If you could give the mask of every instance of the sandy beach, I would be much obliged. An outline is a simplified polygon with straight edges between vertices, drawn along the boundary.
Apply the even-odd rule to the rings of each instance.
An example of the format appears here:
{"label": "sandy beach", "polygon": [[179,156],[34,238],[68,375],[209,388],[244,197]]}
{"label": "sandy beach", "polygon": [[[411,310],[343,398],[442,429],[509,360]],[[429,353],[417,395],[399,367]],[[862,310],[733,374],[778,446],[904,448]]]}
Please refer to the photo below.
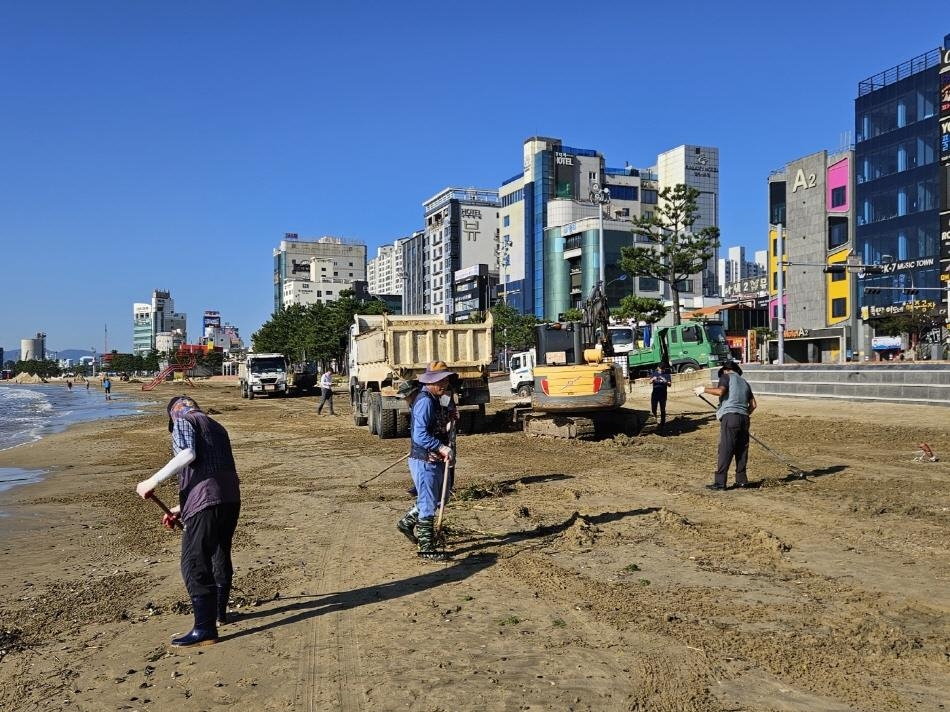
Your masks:
{"label": "sandy beach", "polygon": [[[763,398],[752,423],[755,435],[809,474],[804,480],[756,444],[752,446],[749,490],[708,493],[719,428],[708,407],[683,389],[671,393],[669,428],[660,434],[649,420],[641,435],[596,443],[530,439],[510,426],[502,401],[488,433],[460,437],[457,494],[447,513],[449,564],[421,562],[393,525],[409,503],[405,465],[397,466],[362,489],[356,486],[406,453],[407,440],[379,440],[353,425],[347,397],[337,393],[336,416],[316,416],[317,397],[241,400],[236,386],[207,383],[191,389],[169,384],[143,395],[138,384],[114,383],[114,389],[156,400],[147,415],[81,424],[32,444],[0,452],[0,467],[52,470],[42,480],[0,494],[0,710],[30,710],[660,710],[938,710],[950,699],[950,414],[942,408]],[[191,627],[189,603],[178,570],[179,534],[161,529],[159,508],[136,497],[133,485],[166,463],[170,453],[163,403],[184,389],[229,429],[242,481],[243,507],[235,545],[235,622],[223,627],[219,644],[193,651],[173,652],[168,640]],[[944,458],[934,463],[912,461],[922,440]],[[635,391],[631,405],[645,412],[649,397]],[[177,493],[169,482],[157,494],[174,504]]]}

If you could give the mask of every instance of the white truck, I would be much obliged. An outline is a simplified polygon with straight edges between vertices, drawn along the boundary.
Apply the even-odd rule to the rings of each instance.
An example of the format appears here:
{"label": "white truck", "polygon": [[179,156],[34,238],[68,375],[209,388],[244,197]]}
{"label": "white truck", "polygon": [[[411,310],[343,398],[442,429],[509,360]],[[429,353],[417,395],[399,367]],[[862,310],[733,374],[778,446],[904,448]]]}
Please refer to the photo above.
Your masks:
{"label": "white truck", "polygon": [[244,361],[239,363],[238,371],[241,393],[241,397],[252,399],[258,396],[287,395],[289,391],[288,376],[290,369],[289,360],[281,353],[248,353]]}
{"label": "white truck", "polygon": [[370,432],[382,439],[407,436],[409,432],[409,412],[405,400],[395,397],[400,382],[417,378],[432,361],[443,361],[458,377],[453,386],[459,410],[461,432],[477,432],[484,421],[486,405],[490,400],[488,377],[494,354],[492,316],[488,314],[485,322],[452,324],[435,315],[356,315],[350,328],[347,360],[349,389],[353,408],[354,423],[358,426],[368,425]]}

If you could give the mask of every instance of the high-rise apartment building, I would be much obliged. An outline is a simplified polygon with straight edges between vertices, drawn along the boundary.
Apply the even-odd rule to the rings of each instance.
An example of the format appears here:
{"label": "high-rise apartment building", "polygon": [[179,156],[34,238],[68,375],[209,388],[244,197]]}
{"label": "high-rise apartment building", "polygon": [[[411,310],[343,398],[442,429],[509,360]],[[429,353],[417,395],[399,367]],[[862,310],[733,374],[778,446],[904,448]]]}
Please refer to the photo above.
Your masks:
{"label": "high-rise apartment building", "polygon": [[300,240],[296,233],[286,233],[278,248],[274,249],[274,310],[278,311],[291,304],[307,305],[319,302],[324,303],[337,300],[342,291],[355,289],[354,282],[366,282],[366,246],[363,242],[345,240],[337,237],[325,236],[315,240]]}
{"label": "high-rise apartment building", "polygon": [[395,295],[402,296],[404,285],[403,250],[403,245],[409,237],[396,239],[393,243],[378,247],[376,257],[367,261],[367,289],[370,294],[379,295]]}
{"label": "high-rise apartment building", "polygon": [[[859,82],[855,110],[856,204],[856,252],[864,264],[883,263],[886,271],[880,275],[867,275],[861,286],[879,291],[872,293],[860,290],[861,317],[870,321],[900,313],[944,309],[941,268],[941,202],[947,200],[946,170],[941,170],[941,157],[950,157],[950,60],[942,49],[934,49]],[[950,220],[944,227],[944,245],[949,244]],[[950,252],[945,248],[946,266],[950,266]],[[950,36],[944,38],[944,48],[950,48]],[[941,127],[943,114],[947,115],[947,125]],[[903,291],[917,289],[917,293]]]}
{"label": "high-rise apartment building", "polygon": [[718,282],[722,296],[725,296],[728,292],[727,286],[747,279],[751,279],[766,275],[768,269],[767,250],[759,250],[754,253],[754,259],[750,261],[746,260],[745,246],[733,246],[726,249],[726,257],[718,259]]}
{"label": "high-rise apartment building", "polygon": [[415,235],[403,242],[403,273],[405,277],[403,296],[403,313],[419,313],[443,315],[452,322],[455,310],[454,289],[454,275],[459,270],[481,264],[489,265],[493,270],[498,260],[498,191],[474,188],[447,188],[423,203],[425,226],[421,235]]}
{"label": "high-rise apartment building", "polygon": [[[133,353],[145,355],[158,348],[159,341],[166,347],[170,344],[182,344],[187,342],[187,316],[183,313],[175,313],[174,302],[168,290],[153,290],[151,301],[147,303],[133,303]],[[165,339],[157,341],[158,334],[168,335]],[[162,351],[170,350],[166,348]]]}

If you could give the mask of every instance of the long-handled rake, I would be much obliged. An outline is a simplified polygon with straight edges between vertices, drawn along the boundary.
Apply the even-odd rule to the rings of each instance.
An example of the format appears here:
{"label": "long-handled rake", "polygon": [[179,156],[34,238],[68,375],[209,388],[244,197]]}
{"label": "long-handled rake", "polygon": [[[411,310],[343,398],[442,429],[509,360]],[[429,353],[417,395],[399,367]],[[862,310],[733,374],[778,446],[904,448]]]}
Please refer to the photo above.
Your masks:
{"label": "long-handled rake", "polygon": [[[783,463],[791,472],[794,475],[800,479],[806,479],[807,473],[801,468],[791,463],[789,459],[766,444],[751,432],[748,436],[777,460]],[[717,410],[716,406],[701,394],[699,397],[711,407],[715,410]]]}

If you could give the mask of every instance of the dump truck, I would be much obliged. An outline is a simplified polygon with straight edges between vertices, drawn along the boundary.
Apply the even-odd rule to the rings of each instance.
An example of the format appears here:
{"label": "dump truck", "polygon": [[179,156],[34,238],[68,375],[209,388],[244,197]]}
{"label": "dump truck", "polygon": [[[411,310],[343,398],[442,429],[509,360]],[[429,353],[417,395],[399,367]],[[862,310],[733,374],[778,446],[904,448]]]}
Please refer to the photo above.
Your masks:
{"label": "dump truck", "polygon": [[708,368],[715,368],[730,358],[730,351],[726,340],[723,322],[718,320],[685,321],[678,325],[654,328],[650,345],[645,347],[632,349],[626,355],[630,379],[646,376],[664,360],[668,362],[673,372],[686,373]]}
{"label": "dump truck", "polygon": [[257,396],[288,395],[288,373],[290,368],[288,360],[282,353],[248,353],[243,361],[239,362],[239,383],[242,397],[252,399]]}
{"label": "dump truck", "polygon": [[485,420],[486,405],[490,400],[488,374],[494,356],[493,323],[490,312],[484,322],[451,324],[437,315],[356,315],[350,327],[347,363],[349,389],[355,426],[369,426],[370,433],[384,439],[409,436],[410,414],[405,400],[396,397],[398,387],[401,382],[418,378],[432,361],[442,361],[458,376],[453,381],[453,389],[460,414],[459,431],[464,432],[478,432]]}

